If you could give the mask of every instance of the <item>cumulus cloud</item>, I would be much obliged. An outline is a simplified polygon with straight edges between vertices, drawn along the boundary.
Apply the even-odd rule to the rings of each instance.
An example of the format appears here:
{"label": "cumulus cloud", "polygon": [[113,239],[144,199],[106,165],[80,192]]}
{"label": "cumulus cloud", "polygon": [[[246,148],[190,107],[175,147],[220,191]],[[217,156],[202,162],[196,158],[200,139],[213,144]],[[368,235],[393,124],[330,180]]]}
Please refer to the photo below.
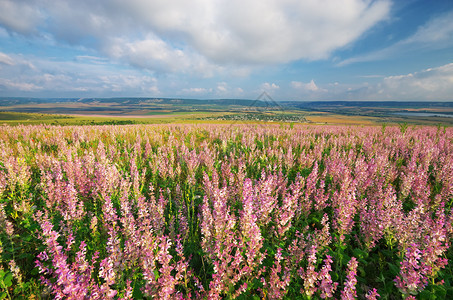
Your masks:
{"label": "cumulus cloud", "polygon": [[167,70],[170,72],[180,71],[186,69],[190,63],[189,59],[183,51],[169,47],[165,42],[158,38],[149,37],[149,38],[134,42],[128,42],[122,39],[118,39],[110,45],[112,50],[111,52],[111,56],[118,59],[124,59],[134,66],[150,69],[159,70]]}
{"label": "cumulus cloud", "polygon": [[386,100],[401,101],[399,100],[414,101],[451,101],[453,93],[453,63],[441,66],[427,69],[407,74],[389,76],[385,77],[373,84],[369,83],[355,84],[355,86],[343,84],[333,84],[329,86],[327,95],[329,99],[344,100],[375,100],[379,101]]}
{"label": "cumulus cloud", "polygon": [[363,83],[348,84],[336,82],[319,87],[312,81],[308,83],[297,81],[293,81],[288,85],[298,93],[296,94],[289,92],[285,97],[296,100],[355,100],[362,101],[366,100],[383,101],[431,101],[452,101],[453,89],[453,62],[439,67],[434,67],[407,74],[394,75],[385,77],[381,76],[372,76],[374,83],[365,82]]}
{"label": "cumulus cloud", "polygon": [[242,97],[244,92],[243,88],[238,87],[234,87],[230,86],[227,82],[219,82],[216,87],[214,97]]}
{"label": "cumulus cloud", "polygon": [[292,87],[299,90],[303,90],[308,91],[315,92],[319,90],[320,90],[316,84],[315,83],[313,79],[308,83],[304,83],[299,81],[292,81],[291,84]]}
{"label": "cumulus cloud", "polygon": [[37,26],[43,21],[44,17],[40,10],[33,1],[15,0],[16,1],[6,0],[0,0],[0,26],[4,27],[8,30],[12,32],[16,32],[22,34],[30,34],[36,32]]}
{"label": "cumulus cloud", "polygon": [[391,76],[384,78],[383,82],[377,86],[377,94],[389,99],[389,97],[404,100],[452,100],[453,90],[453,63],[451,63],[446,65],[434,68],[431,68],[417,72],[404,75],[395,76]]}
{"label": "cumulus cloud", "polygon": [[[119,59],[139,68],[169,72],[193,72],[201,74],[210,74],[218,72],[233,72],[236,65],[264,65],[278,63],[285,63],[300,59],[315,60],[327,58],[334,51],[349,44],[357,39],[373,26],[388,17],[391,5],[390,0],[351,0],[347,1],[327,0],[323,1],[277,0],[262,1],[258,0],[196,0],[192,1],[180,0],[155,1],[133,0],[128,1],[112,0],[61,0],[57,1],[45,0],[35,2],[10,0],[0,0],[1,19],[0,24],[9,30],[21,33],[28,33],[39,28],[52,36],[56,40],[95,49],[112,58]],[[20,19],[13,16],[20,12]],[[226,69],[220,67],[231,66]]]}
{"label": "cumulus cloud", "polygon": [[123,62],[125,62],[135,67],[161,73],[179,73],[198,74],[203,77],[212,77],[221,68],[209,62],[203,57],[198,54],[188,50],[184,51],[173,47],[158,37],[154,36],[148,36],[147,38],[130,42],[123,38],[118,38],[110,40],[104,45],[103,50],[110,58]]}
{"label": "cumulus cloud", "polygon": [[268,92],[272,91],[277,90],[281,87],[280,86],[274,83],[270,83],[266,82],[261,85],[261,89]]}
{"label": "cumulus cloud", "polygon": [[222,83],[218,83],[216,90],[220,93],[223,93],[221,94],[228,92],[228,84],[225,82],[220,82]]}
{"label": "cumulus cloud", "polygon": [[347,3],[335,1],[327,1],[323,2],[290,0],[286,1],[234,0],[223,3],[222,14],[219,19],[221,27],[214,32],[207,32],[204,36],[216,36],[215,40],[208,38],[197,41],[198,49],[208,49],[203,52],[216,61],[226,61],[231,60],[243,63],[282,63],[300,59],[313,60],[327,58],[333,51],[350,43],[356,39],[372,26],[387,16],[390,6],[389,1],[348,1]]}

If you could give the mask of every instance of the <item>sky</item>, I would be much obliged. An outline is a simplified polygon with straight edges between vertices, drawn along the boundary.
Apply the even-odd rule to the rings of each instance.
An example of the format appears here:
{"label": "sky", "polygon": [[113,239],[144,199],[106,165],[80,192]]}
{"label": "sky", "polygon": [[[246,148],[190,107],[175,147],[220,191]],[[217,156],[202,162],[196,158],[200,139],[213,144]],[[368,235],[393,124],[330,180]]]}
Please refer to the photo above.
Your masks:
{"label": "sky", "polygon": [[453,101],[453,0],[374,0],[105,0],[0,0],[0,97],[140,97],[212,99],[219,98],[255,99],[265,90],[274,100],[340,100]]}

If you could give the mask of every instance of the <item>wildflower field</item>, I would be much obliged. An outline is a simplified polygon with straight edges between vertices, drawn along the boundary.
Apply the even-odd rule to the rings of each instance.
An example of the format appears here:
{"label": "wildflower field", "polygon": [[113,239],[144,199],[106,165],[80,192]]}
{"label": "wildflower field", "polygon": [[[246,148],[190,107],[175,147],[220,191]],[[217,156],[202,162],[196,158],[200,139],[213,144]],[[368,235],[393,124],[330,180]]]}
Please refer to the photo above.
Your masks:
{"label": "wildflower field", "polygon": [[453,231],[453,129],[436,127],[387,127],[271,126],[237,124],[233,125],[153,125],[64,127],[43,125],[34,126],[0,127],[0,298],[13,299],[280,299],[453,299],[452,251],[450,247]]}

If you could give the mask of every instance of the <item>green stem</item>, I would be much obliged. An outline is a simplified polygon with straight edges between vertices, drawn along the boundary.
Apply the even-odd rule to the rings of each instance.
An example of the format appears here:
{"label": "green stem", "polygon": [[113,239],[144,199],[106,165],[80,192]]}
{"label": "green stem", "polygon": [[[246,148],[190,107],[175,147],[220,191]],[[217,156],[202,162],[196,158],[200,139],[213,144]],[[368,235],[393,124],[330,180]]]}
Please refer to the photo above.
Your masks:
{"label": "green stem", "polygon": [[9,293],[8,289],[4,283],[2,279],[1,283],[2,287],[6,292],[9,300],[10,298],[10,300],[12,299],[10,294]]}

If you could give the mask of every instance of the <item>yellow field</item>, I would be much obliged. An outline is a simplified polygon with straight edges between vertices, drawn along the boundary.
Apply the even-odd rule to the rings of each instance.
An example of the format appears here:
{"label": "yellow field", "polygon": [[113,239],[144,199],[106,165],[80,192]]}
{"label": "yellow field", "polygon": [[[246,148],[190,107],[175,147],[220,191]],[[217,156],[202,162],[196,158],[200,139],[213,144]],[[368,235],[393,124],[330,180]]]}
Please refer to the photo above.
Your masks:
{"label": "yellow field", "polygon": [[316,115],[306,116],[307,121],[318,124],[325,124],[358,125],[377,125],[379,120],[377,118],[367,117],[346,116],[340,115],[328,114],[322,115]]}

